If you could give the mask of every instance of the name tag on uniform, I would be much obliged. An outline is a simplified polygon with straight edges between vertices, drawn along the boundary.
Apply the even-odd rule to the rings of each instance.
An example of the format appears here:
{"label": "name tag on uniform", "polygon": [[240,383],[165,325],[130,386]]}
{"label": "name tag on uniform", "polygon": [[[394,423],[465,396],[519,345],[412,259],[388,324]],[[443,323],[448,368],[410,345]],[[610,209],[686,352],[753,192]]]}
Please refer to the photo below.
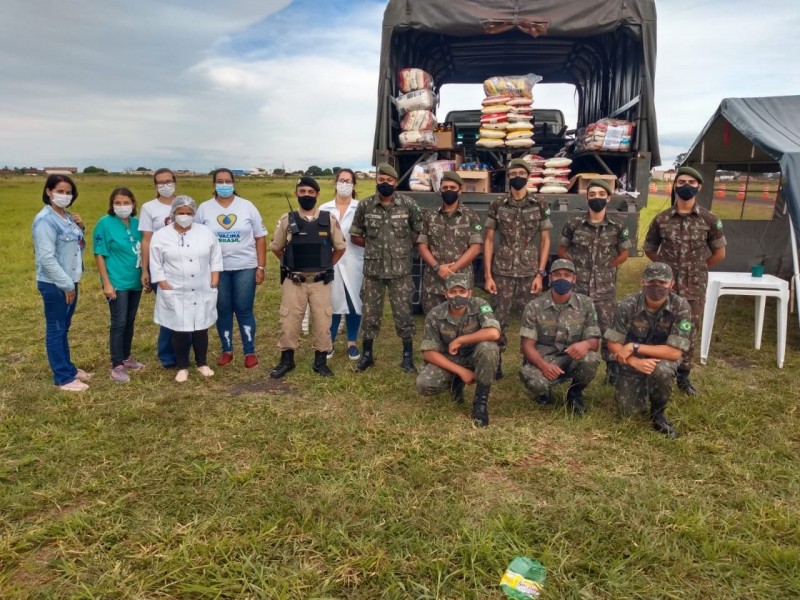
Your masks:
{"label": "name tag on uniform", "polygon": [[408,214],[406,213],[404,214],[396,214],[392,215],[391,219],[406,219],[408,218]]}
{"label": "name tag on uniform", "polygon": [[320,237],[324,237],[328,236],[328,232],[324,231],[317,232]]}

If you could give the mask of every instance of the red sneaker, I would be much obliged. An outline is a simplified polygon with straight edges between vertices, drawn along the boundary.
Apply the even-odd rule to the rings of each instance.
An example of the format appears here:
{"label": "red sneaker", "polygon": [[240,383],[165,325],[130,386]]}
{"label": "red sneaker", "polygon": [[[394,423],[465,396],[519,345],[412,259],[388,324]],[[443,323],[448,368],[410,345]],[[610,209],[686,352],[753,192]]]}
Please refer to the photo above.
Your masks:
{"label": "red sneaker", "polygon": [[258,365],[258,360],[256,354],[246,354],[244,362],[245,368],[249,369],[254,367]]}
{"label": "red sneaker", "polygon": [[233,352],[223,352],[218,359],[216,363],[220,366],[224,366],[232,362],[234,357]]}

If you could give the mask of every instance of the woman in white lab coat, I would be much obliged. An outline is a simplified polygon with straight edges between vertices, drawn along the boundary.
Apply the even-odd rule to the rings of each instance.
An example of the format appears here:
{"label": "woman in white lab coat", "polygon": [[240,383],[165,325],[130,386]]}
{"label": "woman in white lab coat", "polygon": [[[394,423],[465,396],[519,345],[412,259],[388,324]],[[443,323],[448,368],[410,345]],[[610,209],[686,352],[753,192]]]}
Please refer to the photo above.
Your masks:
{"label": "woman in white lab coat", "polygon": [[336,194],[334,200],[321,204],[320,209],[331,212],[338,219],[347,243],[346,251],[334,267],[335,277],[331,285],[331,300],[333,312],[331,328],[331,337],[334,343],[343,314],[345,318],[348,344],[348,357],[352,360],[358,360],[361,356],[356,342],[361,321],[362,304],[360,294],[363,281],[364,248],[352,243],[349,232],[358,203],[355,192],[356,179],[353,171],[349,169],[340,169],[335,176]]}
{"label": "woman in white lab coat", "polygon": [[217,320],[217,287],[220,273],[223,269],[221,248],[216,235],[207,227],[194,221],[196,202],[188,196],[178,196],[172,201],[171,210],[172,222],[153,234],[150,245],[150,280],[152,285],[158,285],[159,291],[156,297],[154,319],[157,324],[172,330],[172,343],[176,356],[177,382],[185,382],[188,378],[190,344],[193,348],[198,372],[208,378],[215,373],[207,366],[208,330]]}

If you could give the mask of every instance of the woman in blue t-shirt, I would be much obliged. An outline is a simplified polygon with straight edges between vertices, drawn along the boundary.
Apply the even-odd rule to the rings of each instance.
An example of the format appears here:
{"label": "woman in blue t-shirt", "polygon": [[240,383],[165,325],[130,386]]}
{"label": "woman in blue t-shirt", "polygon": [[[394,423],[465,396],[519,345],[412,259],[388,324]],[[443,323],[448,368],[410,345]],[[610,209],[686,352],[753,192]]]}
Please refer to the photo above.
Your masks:
{"label": "woman in blue t-shirt", "polygon": [[135,196],[128,188],[118,187],[110,194],[107,214],[98,221],[93,234],[95,258],[104,294],[109,304],[110,312],[110,350],[112,367],[110,377],[114,381],[124,383],[130,380],[128,371],[142,370],[145,366],[131,357],[131,350],[135,320],[142,292],[141,233],[138,228]]}

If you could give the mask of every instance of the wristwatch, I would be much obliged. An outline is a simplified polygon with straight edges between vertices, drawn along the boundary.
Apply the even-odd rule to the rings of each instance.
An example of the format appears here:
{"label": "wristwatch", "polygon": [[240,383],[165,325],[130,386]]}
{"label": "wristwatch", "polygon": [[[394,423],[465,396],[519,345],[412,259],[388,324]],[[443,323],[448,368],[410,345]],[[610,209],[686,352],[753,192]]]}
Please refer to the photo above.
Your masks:
{"label": "wristwatch", "polygon": [[543,269],[537,271],[537,274],[543,278],[547,275],[547,272]]}
{"label": "wristwatch", "polygon": [[265,267],[263,266],[257,266],[257,269],[260,270],[264,271],[265,269]]}
{"label": "wristwatch", "polygon": [[441,266],[439,262],[436,262],[431,268],[434,272],[438,272]]}
{"label": "wristwatch", "polygon": [[640,344],[638,343],[633,343],[633,355],[637,356],[638,357],[639,356],[639,352]]}

